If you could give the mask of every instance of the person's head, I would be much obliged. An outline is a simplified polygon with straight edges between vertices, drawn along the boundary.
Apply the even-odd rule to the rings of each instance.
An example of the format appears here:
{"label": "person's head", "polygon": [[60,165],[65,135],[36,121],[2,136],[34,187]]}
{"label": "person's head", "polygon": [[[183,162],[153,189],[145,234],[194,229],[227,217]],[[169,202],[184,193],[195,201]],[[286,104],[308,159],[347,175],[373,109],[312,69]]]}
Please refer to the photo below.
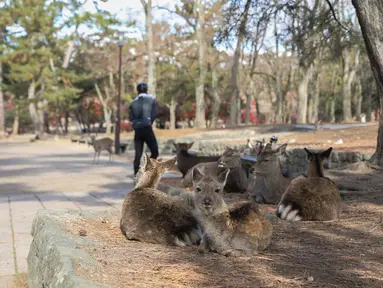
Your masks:
{"label": "person's head", "polygon": [[140,82],[137,86],[137,91],[139,94],[143,93],[147,93],[148,91],[148,87],[147,83],[143,82]]}

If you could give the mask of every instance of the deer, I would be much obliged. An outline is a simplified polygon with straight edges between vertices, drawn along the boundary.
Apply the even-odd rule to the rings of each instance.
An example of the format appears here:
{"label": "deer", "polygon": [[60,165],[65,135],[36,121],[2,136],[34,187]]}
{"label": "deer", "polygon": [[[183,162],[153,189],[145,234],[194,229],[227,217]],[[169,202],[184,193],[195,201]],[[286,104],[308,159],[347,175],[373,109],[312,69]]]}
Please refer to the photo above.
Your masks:
{"label": "deer", "polygon": [[312,152],[304,148],[308,155],[309,163],[307,171],[307,177],[299,176],[292,181],[283,194],[277,209],[277,215],[280,219],[290,221],[329,221],[338,219],[341,214],[342,202],[340,192],[334,182],[329,178],[324,176],[323,161],[329,158],[333,147],[321,152]]}
{"label": "deer", "polygon": [[191,168],[200,163],[212,162],[216,162],[221,156],[201,156],[190,154],[188,151],[192,146],[195,143],[193,142],[189,143],[173,143],[174,146],[176,150],[177,160],[177,166],[178,170],[182,173],[182,178],[184,178],[186,174]]}
{"label": "deer", "polygon": [[241,161],[241,156],[243,155],[244,151],[234,148],[227,147],[225,151],[222,156],[216,162],[200,163],[196,165],[188,171],[183,180],[184,187],[193,187],[192,172],[193,168],[197,168],[204,173],[214,176],[218,176],[226,172],[227,169],[230,169],[230,173],[226,182],[225,191],[229,192],[244,193],[247,191],[248,186],[249,174],[248,172],[250,167],[249,167]]}
{"label": "deer", "polygon": [[98,155],[98,162],[99,160],[100,154],[102,150],[107,150],[109,153],[109,161],[111,161],[111,158],[113,153],[112,149],[113,143],[114,141],[111,139],[107,137],[97,140],[96,139],[96,138],[93,134],[90,138],[91,142],[89,143],[88,141],[88,147],[92,145],[95,151],[93,162],[96,160],[96,156]]}
{"label": "deer", "polygon": [[206,253],[212,251],[225,256],[243,256],[252,255],[267,248],[271,241],[273,228],[270,222],[260,211],[257,204],[247,201],[239,202],[227,205],[223,198],[223,190],[230,172],[230,169],[218,177],[205,174],[197,168],[192,169],[193,185],[195,196],[195,215],[203,229],[202,239],[199,246],[198,251],[202,253]]}
{"label": "deer", "polygon": [[281,168],[280,164],[279,157],[285,154],[287,144],[284,144],[275,149],[272,149],[272,144],[268,143],[261,153],[257,158],[257,162],[253,165],[251,169],[253,174],[256,178],[255,188],[257,189],[255,192],[255,202],[261,203],[274,204],[278,204],[280,200],[282,195],[287,187],[291,183],[292,179],[284,175]]}
{"label": "deer", "polygon": [[146,153],[141,157],[140,168],[136,176],[134,189],[126,195],[122,207],[122,211],[120,223],[120,229],[127,239],[157,244],[181,246],[196,245],[200,242],[201,234],[200,227],[197,220],[193,214],[191,207],[183,200],[179,197],[174,197],[158,190],[158,185],[163,174],[167,171],[173,168],[176,162],[176,157],[165,162],[160,159],[151,159]]}

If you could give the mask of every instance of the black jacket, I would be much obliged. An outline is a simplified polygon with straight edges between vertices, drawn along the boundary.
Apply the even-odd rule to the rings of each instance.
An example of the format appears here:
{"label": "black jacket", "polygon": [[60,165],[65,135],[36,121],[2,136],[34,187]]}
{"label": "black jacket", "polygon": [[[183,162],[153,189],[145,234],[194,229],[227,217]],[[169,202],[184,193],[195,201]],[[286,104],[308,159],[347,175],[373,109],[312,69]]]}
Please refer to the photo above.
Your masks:
{"label": "black jacket", "polygon": [[141,93],[133,100],[129,108],[129,112],[130,122],[132,123],[133,129],[143,128],[151,126],[157,116],[156,109],[156,102],[153,96],[149,94]]}

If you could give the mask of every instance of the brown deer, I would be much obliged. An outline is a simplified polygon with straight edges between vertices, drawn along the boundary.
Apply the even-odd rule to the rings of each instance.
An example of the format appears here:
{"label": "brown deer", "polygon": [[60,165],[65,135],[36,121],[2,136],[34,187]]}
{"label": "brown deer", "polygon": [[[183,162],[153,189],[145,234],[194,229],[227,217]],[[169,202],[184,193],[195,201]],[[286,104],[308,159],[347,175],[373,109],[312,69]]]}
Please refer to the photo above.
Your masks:
{"label": "brown deer", "polygon": [[183,178],[184,178],[186,174],[191,168],[200,163],[212,162],[216,162],[221,156],[200,156],[191,154],[187,151],[193,146],[194,142],[190,143],[173,143],[174,146],[176,150],[177,158],[177,165],[178,169],[182,174]]}
{"label": "brown deer", "polygon": [[276,149],[272,149],[272,145],[268,143],[262,152],[257,158],[257,162],[252,166],[252,171],[256,178],[256,186],[259,190],[256,193],[255,197],[255,201],[261,203],[278,204],[280,200],[282,195],[287,187],[291,183],[292,179],[285,176],[282,172],[279,159],[285,152],[287,144],[283,144]]}
{"label": "brown deer", "polygon": [[113,145],[113,140],[107,137],[97,140],[96,139],[96,138],[93,134],[91,137],[90,135],[91,142],[89,143],[88,141],[88,146],[92,145],[95,151],[93,162],[94,161],[96,160],[96,156],[98,155],[98,162],[99,160],[100,154],[102,150],[107,150],[109,153],[109,161],[111,161],[111,158],[113,153],[112,149]]}
{"label": "brown deer", "polygon": [[188,171],[183,180],[184,187],[193,187],[192,170],[195,168],[197,168],[205,174],[219,177],[223,173],[230,169],[230,173],[225,186],[225,190],[228,192],[244,193],[247,191],[249,176],[249,167],[241,161],[241,156],[245,153],[241,150],[235,148],[231,148],[227,147],[221,158],[219,158],[217,162],[200,163],[196,165]]}
{"label": "brown deer", "polygon": [[277,216],[283,220],[292,221],[321,221],[334,220],[339,218],[341,213],[341,198],[339,190],[332,180],[324,176],[323,167],[323,161],[329,157],[332,149],[331,147],[323,152],[315,153],[305,149],[308,155],[309,163],[307,173],[309,177],[300,176],[293,180],[284,193],[277,209]]}
{"label": "brown deer", "polygon": [[173,197],[162,192],[157,189],[158,184],[164,172],[174,167],[177,158],[166,161],[151,159],[147,154],[143,154],[140,165],[140,169],[136,176],[136,184],[134,190],[128,193],[124,200],[122,208],[122,215],[120,223],[121,232],[130,240],[135,240],[152,243],[182,246],[196,244],[200,241],[201,234],[197,220],[193,215],[190,207],[179,197]]}
{"label": "brown deer", "polygon": [[266,249],[270,244],[272,233],[272,226],[270,222],[259,210],[256,204],[248,201],[239,202],[229,205],[226,204],[223,198],[223,189],[230,171],[229,168],[225,174],[218,177],[203,174],[198,168],[193,168],[193,183],[195,195],[195,214],[204,230],[200,244],[199,251],[204,253],[210,251],[214,251],[225,256],[238,256],[255,254],[259,251]]}

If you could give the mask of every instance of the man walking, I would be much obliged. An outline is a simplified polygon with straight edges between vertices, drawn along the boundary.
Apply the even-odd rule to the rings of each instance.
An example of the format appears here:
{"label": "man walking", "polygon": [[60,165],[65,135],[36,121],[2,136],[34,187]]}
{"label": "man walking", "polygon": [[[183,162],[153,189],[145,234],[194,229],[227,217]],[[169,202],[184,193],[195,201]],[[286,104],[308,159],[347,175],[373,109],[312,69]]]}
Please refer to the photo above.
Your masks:
{"label": "man walking", "polygon": [[135,148],[134,175],[136,175],[139,169],[141,157],[142,156],[144,143],[146,143],[149,148],[151,152],[151,158],[157,159],[159,153],[157,141],[152,128],[152,125],[156,117],[156,102],[153,96],[148,94],[148,85],[142,82],[137,85],[137,91],[138,95],[132,102],[129,108],[129,113],[130,121],[135,132],[134,140]]}

